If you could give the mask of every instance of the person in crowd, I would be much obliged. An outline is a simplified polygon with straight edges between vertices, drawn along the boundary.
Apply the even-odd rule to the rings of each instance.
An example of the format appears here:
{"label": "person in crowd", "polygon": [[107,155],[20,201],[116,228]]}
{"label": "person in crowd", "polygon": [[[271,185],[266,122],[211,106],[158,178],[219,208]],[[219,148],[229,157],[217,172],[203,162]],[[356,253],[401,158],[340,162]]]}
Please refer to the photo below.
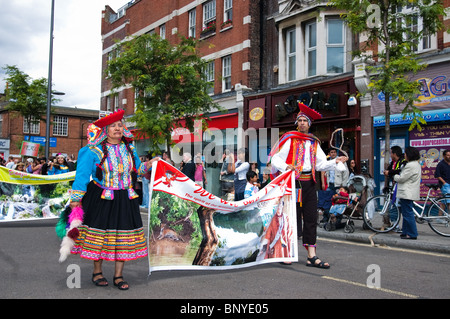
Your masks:
{"label": "person in crowd", "polygon": [[63,154],[59,153],[58,153],[56,157],[56,163],[52,161],[49,161],[48,165],[49,165],[47,172],[48,175],[56,175],[60,174],[67,173],[70,171],[66,160]]}
{"label": "person in crowd", "polygon": [[13,169],[16,164],[15,160],[13,156],[9,156],[8,159],[7,163],[6,163],[5,167],[9,169]]}
{"label": "person in crowd", "polygon": [[102,275],[102,264],[104,260],[115,261],[113,284],[121,290],[129,290],[129,285],[123,278],[124,262],[148,256],[145,234],[139,209],[139,200],[133,186],[138,174],[143,175],[151,168],[152,162],[160,159],[157,157],[145,163],[141,163],[134,147],[131,143],[133,136],[122,122],[124,111],[120,110],[104,117],[94,122],[88,129],[88,145],[80,150],[77,159],[77,173],[73,184],[70,201],[70,208],[83,207],[83,224],[77,228],[79,235],[75,237],[75,243],[71,252],[80,256],[94,261],[92,280],[95,285],[104,287],[108,285],[108,280]]}
{"label": "person in crowd", "polygon": [[[142,203],[141,207],[145,209],[148,209],[149,203],[149,184],[151,177],[151,173],[150,171],[143,174],[142,179]],[[145,163],[149,162],[151,159],[150,153],[145,156]]]}
{"label": "person in crowd", "polygon": [[204,168],[201,156],[198,156],[198,154],[195,158],[195,166],[196,166],[194,175],[195,183],[199,185],[204,188],[205,188],[207,184],[207,180],[205,168]]}
{"label": "person in crowd", "polygon": [[53,162],[54,162],[54,156],[50,156],[48,160],[49,161],[47,161],[44,156],[45,162],[42,166],[41,173],[43,175],[49,175],[48,172],[48,171],[50,167],[50,163]]}
{"label": "person in crowd", "polygon": [[261,184],[261,188],[263,188],[268,185],[271,181],[270,173],[270,169],[267,167],[266,166],[263,170],[263,175]]}
{"label": "person in crowd", "polygon": [[220,176],[221,187],[223,194],[227,194],[233,191],[234,185],[234,174],[228,171],[229,167],[231,167],[231,160],[230,153],[229,149],[225,149],[223,154],[222,157],[222,162],[223,162],[221,167]]}
{"label": "person in crowd", "polygon": [[230,157],[230,161],[229,172],[234,173],[234,189],[235,193],[234,197],[234,201],[239,201],[244,199],[244,195],[246,183],[247,183],[246,176],[247,173],[250,168],[249,164],[246,160],[246,153],[247,153],[245,148],[240,148],[237,153],[237,159],[236,163],[234,160],[234,156],[231,152]]}
{"label": "person in crowd", "polygon": [[[434,175],[438,180],[441,191],[443,196],[447,196],[450,195],[450,150],[444,150],[443,154],[443,158],[438,164]],[[446,203],[450,203],[450,199],[446,201],[448,202]]]}
{"label": "person in crowd", "polygon": [[34,160],[33,173],[34,174],[40,175],[42,171],[42,167],[45,162],[45,161],[42,160],[42,158],[38,158]]}
{"label": "person in crowd", "polygon": [[30,174],[34,173],[33,172],[34,161],[33,158],[27,158],[25,168],[25,172],[29,173]]}
{"label": "person in crowd", "polygon": [[171,159],[168,151],[164,151],[162,155],[162,159],[167,162],[173,166],[175,166],[175,164],[173,160]]}
{"label": "person in crowd", "polygon": [[14,169],[18,171],[25,172],[26,172],[25,167],[25,163],[21,162],[19,162],[15,165]]}
{"label": "person in crowd", "polygon": [[418,234],[413,208],[413,201],[421,199],[420,198],[421,166],[419,162],[420,154],[416,148],[412,147],[407,147],[405,150],[405,159],[407,162],[405,166],[401,169],[400,173],[393,176],[394,181],[398,184],[397,193],[399,200],[401,208],[401,213],[403,217],[402,232],[399,238],[406,239],[417,239]]}
{"label": "person in crowd", "polygon": [[359,175],[360,173],[356,165],[356,161],[353,159],[351,159],[349,163],[349,175],[348,179],[350,179],[356,175]]}
{"label": "person in crowd", "polygon": [[249,170],[246,175],[247,182],[246,185],[244,192],[244,198],[248,198],[252,196],[258,192],[259,190],[260,185],[258,182],[258,176],[256,172],[252,170]]}
{"label": "person in crowd", "polygon": [[192,158],[191,154],[186,152],[186,153],[183,154],[182,161],[182,167],[181,172],[187,176],[193,181],[195,181],[195,173],[196,167],[194,163],[192,162]]}
{"label": "person in crowd", "polygon": [[272,167],[281,172],[289,170],[295,171],[296,187],[302,190],[297,199],[297,225],[298,233],[302,233],[302,238],[303,244],[307,251],[307,266],[327,269],[331,266],[319,258],[316,253],[317,225],[317,197],[315,183],[316,171],[333,171],[339,166],[340,171],[346,168],[337,164],[345,162],[349,159],[343,156],[328,160],[320,145],[320,141],[313,135],[308,133],[313,121],[322,118],[321,114],[299,102],[299,107],[300,111],[297,116],[295,123],[298,131],[291,131],[284,134],[277,143],[270,153]]}
{"label": "person in crowd", "polygon": [[386,170],[383,171],[384,175],[388,177],[388,181],[389,185],[392,183],[393,179],[394,176],[400,173],[401,169],[405,166],[407,162],[403,154],[402,148],[399,146],[394,146],[389,150],[391,150],[390,154],[391,160]]}

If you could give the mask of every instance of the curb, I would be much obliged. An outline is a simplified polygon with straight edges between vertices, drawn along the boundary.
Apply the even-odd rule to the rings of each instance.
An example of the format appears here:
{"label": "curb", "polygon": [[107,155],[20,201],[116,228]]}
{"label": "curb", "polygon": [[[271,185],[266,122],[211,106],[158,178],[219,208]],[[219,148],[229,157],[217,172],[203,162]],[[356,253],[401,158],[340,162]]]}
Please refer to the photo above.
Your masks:
{"label": "curb", "polygon": [[[367,244],[374,246],[384,246],[402,248],[439,253],[450,254],[450,238],[442,237],[444,240],[447,239],[448,243],[431,242],[422,240],[420,238],[420,234],[417,240],[407,240],[393,237],[393,235],[389,235],[382,233],[364,233],[360,232],[350,233],[346,233],[339,231],[327,231],[318,227],[317,232],[318,237],[357,242]],[[435,236],[441,237],[440,236],[436,234]]]}

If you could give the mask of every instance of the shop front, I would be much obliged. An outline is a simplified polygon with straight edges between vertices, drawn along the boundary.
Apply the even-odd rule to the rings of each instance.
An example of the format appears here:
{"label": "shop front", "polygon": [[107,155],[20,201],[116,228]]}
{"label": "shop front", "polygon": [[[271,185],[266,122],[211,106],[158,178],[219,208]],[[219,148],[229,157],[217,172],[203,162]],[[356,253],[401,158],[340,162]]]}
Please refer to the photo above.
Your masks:
{"label": "shop front", "polygon": [[[410,131],[409,128],[411,122],[411,118],[405,118],[400,114],[391,115],[391,126],[390,147],[397,145],[404,149],[409,146],[416,147],[419,151],[421,155],[422,175],[422,182],[421,195],[426,195],[428,189],[423,185],[437,183],[437,179],[433,176],[437,165],[443,158],[443,151],[450,148],[450,109],[445,109],[429,111],[424,111],[423,115],[427,123],[421,131],[416,128]],[[374,124],[376,137],[375,148],[375,154],[377,154],[375,164],[375,179],[378,193],[384,186],[384,177],[383,172],[384,168],[385,146],[385,138],[384,129],[385,123],[384,116],[379,116],[374,118]]]}
{"label": "shop front", "polygon": [[[390,122],[391,128],[390,141],[390,147],[397,145],[404,149],[409,146],[417,147],[421,155],[422,173],[422,184],[438,183],[434,176],[435,168],[442,158],[442,154],[445,149],[450,149],[450,93],[449,89],[450,81],[450,65],[446,63],[436,63],[428,66],[426,70],[419,72],[413,79],[421,84],[421,93],[414,105],[423,112],[423,117],[427,124],[423,126],[421,130],[415,129],[408,131],[413,118],[409,116],[403,117],[402,112],[404,105],[391,102],[391,117]],[[384,96],[380,94],[371,101],[374,131],[374,176],[377,187],[376,192],[380,192],[384,186],[384,169],[385,135]],[[422,185],[421,194],[425,195],[428,190]]]}
{"label": "shop front", "polygon": [[[294,124],[298,111],[298,100],[322,114],[323,118],[314,122],[311,128],[310,132],[318,137],[321,141],[322,148],[327,154],[330,148],[330,139],[333,132],[338,128],[342,128],[344,133],[343,140],[335,140],[333,146],[341,146],[356,163],[360,163],[360,109],[359,104],[348,106],[349,94],[355,94],[354,77],[346,77],[326,82],[318,82],[308,85],[294,87],[287,89],[246,96],[244,104],[244,127],[248,133],[248,139],[247,143],[251,162],[257,162],[261,172],[267,164],[267,155],[280,136],[288,131],[297,129]],[[252,135],[252,129],[257,133]]]}

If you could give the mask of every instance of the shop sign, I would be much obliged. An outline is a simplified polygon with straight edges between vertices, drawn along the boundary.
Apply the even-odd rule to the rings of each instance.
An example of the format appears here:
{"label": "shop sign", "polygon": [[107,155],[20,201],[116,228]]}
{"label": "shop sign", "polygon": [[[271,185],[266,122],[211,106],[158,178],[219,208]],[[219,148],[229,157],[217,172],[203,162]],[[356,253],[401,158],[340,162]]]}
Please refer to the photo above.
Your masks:
{"label": "shop sign", "polygon": [[[450,101],[450,66],[448,65],[437,64],[429,66],[426,70],[420,72],[415,76],[411,78],[420,84],[420,94],[417,96],[418,100],[414,102],[414,106],[418,107],[422,111],[448,108],[448,101]],[[378,116],[385,113],[385,95],[381,91],[372,101],[372,108],[371,110],[372,116]],[[405,106],[405,104],[397,104],[395,98],[390,97],[391,114],[401,113]]]}

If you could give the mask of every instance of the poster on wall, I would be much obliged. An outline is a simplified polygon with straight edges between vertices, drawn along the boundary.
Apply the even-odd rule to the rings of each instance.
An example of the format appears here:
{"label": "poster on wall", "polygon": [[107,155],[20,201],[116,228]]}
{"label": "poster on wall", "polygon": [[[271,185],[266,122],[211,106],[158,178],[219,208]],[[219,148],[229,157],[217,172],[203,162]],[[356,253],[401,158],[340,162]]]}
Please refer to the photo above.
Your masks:
{"label": "poster on wall", "polygon": [[[435,171],[438,164],[443,158],[443,151],[450,148],[450,124],[443,124],[439,125],[430,125],[424,126],[422,132],[416,129],[409,132],[410,146],[417,148],[419,150],[421,157],[420,162],[422,166],[422,177],[421,196],[426,196],[428,189],[424,184],[437,184],[438,180],[434,176]],[[440,191],[434,194],[439,196]]]}
{"label": "poster on wall", "polygon": [[295,192],[292,192],[293,180],[293,173],[289,171],[277,177],[268,185],[250,197],[237,202],[225,200],[210,193],[195,183],[177,169],[166,162],[161,160],[153,164],[150,199],[151,203],[149,223],[149,255],[150,271],[181,269],[224,269],[246,267],[263,263],[298,261],[295,205]]}

